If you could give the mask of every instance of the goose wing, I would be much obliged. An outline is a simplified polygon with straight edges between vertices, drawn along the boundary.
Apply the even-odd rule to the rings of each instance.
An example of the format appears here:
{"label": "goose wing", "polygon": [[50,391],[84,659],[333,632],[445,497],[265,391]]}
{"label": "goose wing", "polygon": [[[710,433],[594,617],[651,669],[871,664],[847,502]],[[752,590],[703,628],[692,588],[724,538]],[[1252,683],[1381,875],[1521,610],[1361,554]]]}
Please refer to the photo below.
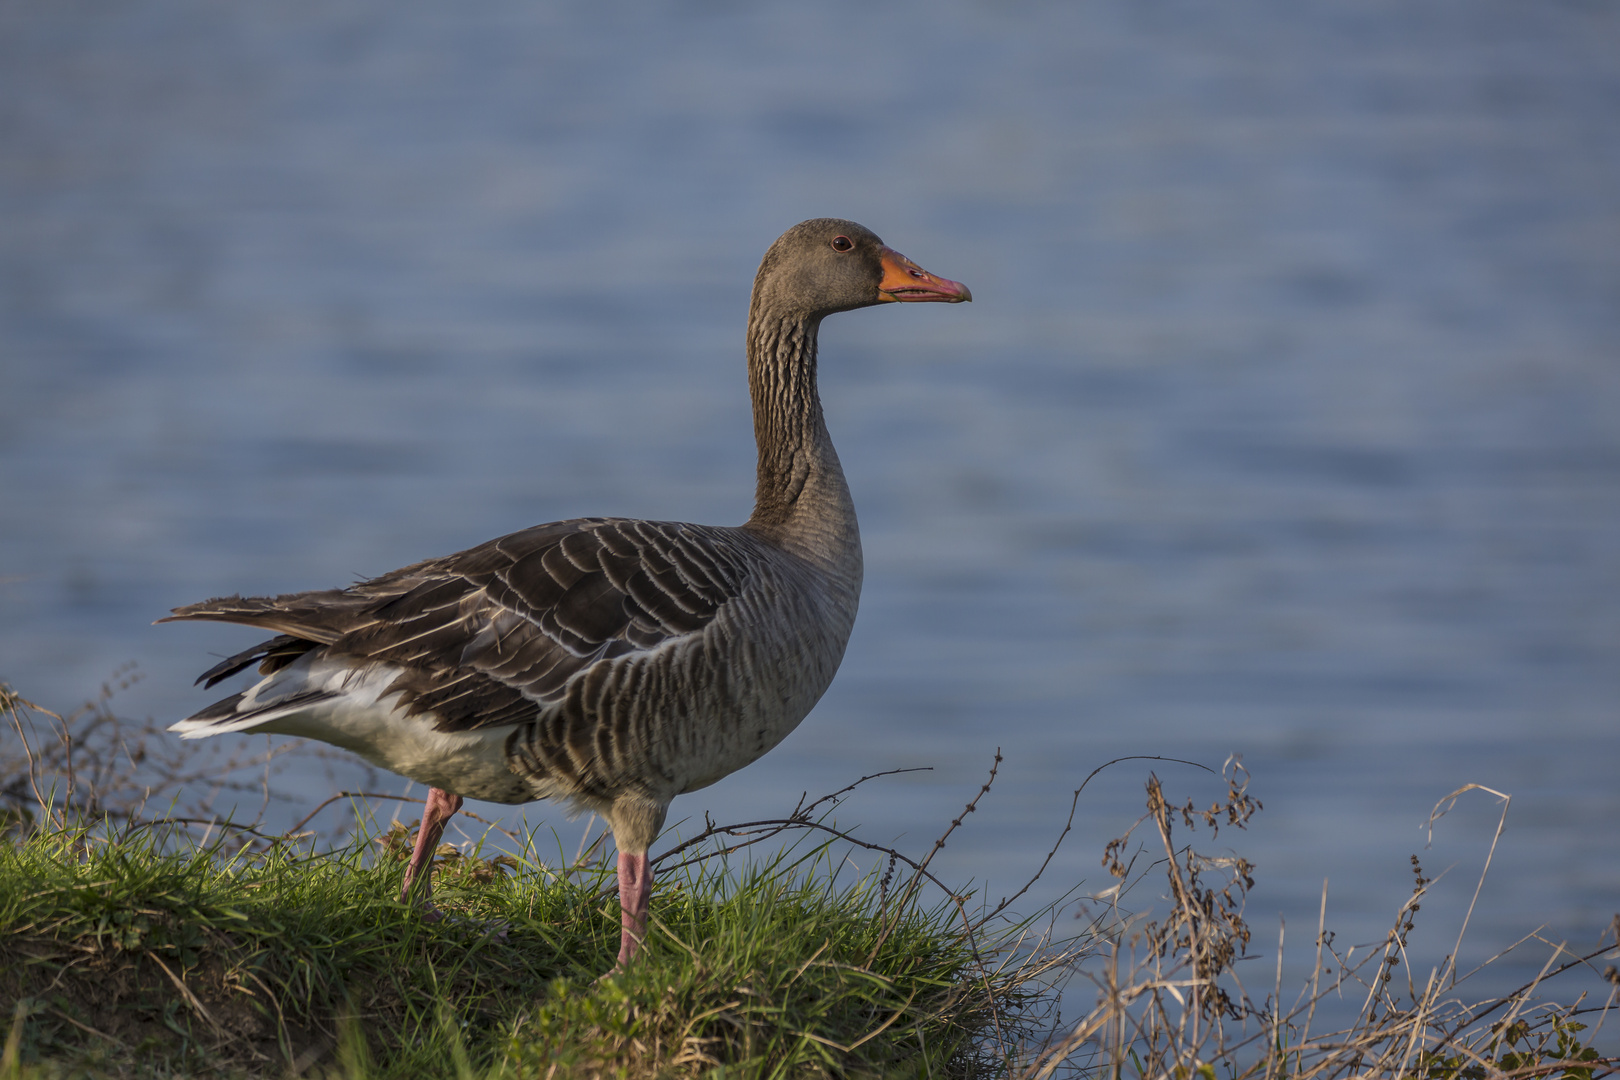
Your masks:
{"label": "goose wing", "polygon": [[747,542],[738,530],[666,522],[589,518],[535,526],[450,556],[419,563],[343,589],[261,598],[228,597],[175,609],[169,620],[204,620],[240,623],[278,631],[278,636],[220,662],[197,680],[211,685],[257,661],[267,675],[315,648],[359,667],[384,662],[401,670],[387,692],[397,692],[407,714],[431,714],[440,730],[466,730],[526,721],[562,697],[568,681],[593,664],[663,645],[700,632],[743,590],[750,574]]}

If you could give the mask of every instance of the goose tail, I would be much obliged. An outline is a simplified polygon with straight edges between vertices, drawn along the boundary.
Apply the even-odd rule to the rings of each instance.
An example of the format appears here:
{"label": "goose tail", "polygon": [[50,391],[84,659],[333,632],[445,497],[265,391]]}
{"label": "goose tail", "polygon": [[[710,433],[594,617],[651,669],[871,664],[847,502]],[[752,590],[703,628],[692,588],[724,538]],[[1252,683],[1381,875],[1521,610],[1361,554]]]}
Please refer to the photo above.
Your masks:
{"label": "goose tail", "polygon": [[189,717],[169,726],[168,730],[187,740],[203,738],[226,733],[251,731],[272,722],[306,710],[313,705],[343,696],[331,690],[312,689],[265,701],[249,701],[248,696],[251,691],[245,691],[226,698]]}

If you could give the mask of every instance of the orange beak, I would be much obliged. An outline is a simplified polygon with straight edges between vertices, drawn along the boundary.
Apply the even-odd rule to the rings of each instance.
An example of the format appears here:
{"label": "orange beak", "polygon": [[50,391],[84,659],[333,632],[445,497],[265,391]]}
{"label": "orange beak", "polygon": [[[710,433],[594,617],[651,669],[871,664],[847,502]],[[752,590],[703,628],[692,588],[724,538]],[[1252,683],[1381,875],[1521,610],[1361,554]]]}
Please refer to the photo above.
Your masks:
{"label": "orange beak", "polygon": [[884,273],[878,287],[883,300],[906,302],[947,302],[954,303],[972,300],[971,291],[959,282],[941,278],[927,272],[902,254],[884,246],[881,250],[880,262]]}

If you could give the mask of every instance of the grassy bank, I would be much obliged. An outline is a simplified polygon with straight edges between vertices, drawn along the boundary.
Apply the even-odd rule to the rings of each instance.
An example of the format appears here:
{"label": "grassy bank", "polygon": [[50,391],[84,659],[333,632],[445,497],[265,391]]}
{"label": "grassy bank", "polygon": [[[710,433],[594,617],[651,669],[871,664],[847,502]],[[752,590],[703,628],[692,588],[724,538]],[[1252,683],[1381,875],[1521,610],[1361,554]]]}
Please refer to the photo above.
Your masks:
{"label": "grassy bank", "polygon": [[564,877],[526,865],[461,856],[441,861],[435,884],[449,920],[431,924],[397,902],[401,864],[361,843],[315,858],[278,844],[259,854],[230,855],[220,846],[159,845],[148,830],[110,842],[72,830],[38,833],[0,852],[0,996],[16,1013],[18,1059],[125,1075],[284,1074],[337,1066],[341,1076],[398,1077],[607,1073],[641,1076],[727,1065],[745,1075],[794,1075],[823,1068],[875,1074],[955,1075],[974,1070],[990,1023],[983,983],[966,942],[947,925],[954,911],[885,907],[877,880],[838,885],[825,847],[728,874],[717,861],[669,876],[654,899],[655,927],[642,960],[630,972],[605,979],[618,943],[618,911],[608,876],[596,868]]}
{"label": "grassy bank", "polygon": [[[905,854],[878,849],[880,873],[858,877],[847,868],[851,839],[832,837],[825,815],[843,793],[800,807],[782,821],[711,830],[661,857],[648,940],[632,970],[605,978],[619,949],[616,881],[601,852],[542,858],[519,836],[484,852],[442,846],[434,868],[435,901],[449,918],[433,923],[397,900],[414,823],[350,831],[336,843],[310,832],[268,837],[253,827],[219,826],[201,806],[171,807],[158,818],[129,777],[145,767],[145,786],[182,787],[163,771],[197,766],[144,752],[152,726],[122,727],[103,701],[77,716],[61,717],[5,692],[0,701],[17,742],[0,747],[0,796],[9,794],[0,846],[0,1007],[11,1020],[0,1076],[340,1076],[344,1077],[980,1075],[999,1073],[1025,1031],[1034,964],[991,967],[1006,958],[963,920],[965,908]],[[788,847],[750,860],[749,843],[787,833]]]}
{"label": "grassy bank", "polygon": [[[1414,855],[1414,883],[1383,941],[1340,946],[1324,920],[1305,949],[1305,977],[1259,945],[1244,908],[1254,868],[1230,850],[1259,804],[1239,763],[1228,762],[1224,797],[1203,808],[1172,800],[1150,772],[1144,815],[1102,852],[1104,888],[1018,924],[980,905],[927,872],[929,861],[991,791],[996,771],[921,859],[835,830],[826,815],[848,788],[772,821],[714,828],[661,854],[648,941],[632,970],[606,978],[619,942],[615,884],[599,853],[541,859],[523,836],[483,851],[442,847],[435,868],[435,898],[451,917],[432,924],[397,900],[411,826],[348,830],[337,844],[307,832],[274,837],[177,809],[155,820],[126,781],[146,761],[109,713],[62,719],[0,690],[0,700],[22,752],[0,746],[0,926],[0,1015],[9,1016],[0,1080],[66,1077],[644,1077],[1096,1077],[1100,1080],[1493,1080],[1497,1077],[1595,1080],[1616,1070],[1596,1041],[1620,991],[1615,932],[1581,950],[1551,942],[1541,976],[1510,995],[1472,1000],[1454,958],[1467,926],[1440,931],[1451,953],[1424,974],[1417,967],[1417,913],[1430,883]],[[1597,974],[1607,1000],[1562,993],[1570,972]],[[1344,1001],[1360,1004],[1350,1024],[1323,1031],[1318,1005],[1342,1015]],[[1050,866],[1079,809],[1083,783],[1037,877]],[[74,762],[98,761],[107,784],[87,783]],[[851,853],[878,869],[853,875]]]}

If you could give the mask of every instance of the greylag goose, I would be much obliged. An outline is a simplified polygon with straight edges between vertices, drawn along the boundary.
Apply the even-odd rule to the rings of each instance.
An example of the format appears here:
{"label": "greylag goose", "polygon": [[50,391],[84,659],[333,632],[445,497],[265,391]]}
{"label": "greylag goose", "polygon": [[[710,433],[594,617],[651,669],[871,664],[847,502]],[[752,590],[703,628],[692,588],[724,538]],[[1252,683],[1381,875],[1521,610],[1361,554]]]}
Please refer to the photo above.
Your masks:
{"label": "greylag goose", "polygon": [[257,598],[227,597],[181,607],[163,621],[206,620],[249,625],[278,635],[215,664],[196,681],[209,687],[257,662],[260,681],[171,726],[184,740],[247,731],[306,737],[337,745],[430,788],[400,900],[418,890],[426,915],[432,919],[430,862],[446,823],[468,797],[512,805],[551,797],[602,815],[614,833],[622,915],[618,968],[632,960],[644,936],[651,885],[650,849],[674,796],[702,788],[756,760],[789,734],[827,689],[841,660],[856,615],[863,559],[852,500],[823,418],[816,382],[817,333],[825,315],[888,302],[960,302],[972,299],[965,285],[929,274],[853,221],[817,218],[788,229],[766,252],[754,281],[747,331],[747,365],[758,454],[756,500],[752,516],[738,528],[610,518],[582,518],[537,526],[339,589]]}

